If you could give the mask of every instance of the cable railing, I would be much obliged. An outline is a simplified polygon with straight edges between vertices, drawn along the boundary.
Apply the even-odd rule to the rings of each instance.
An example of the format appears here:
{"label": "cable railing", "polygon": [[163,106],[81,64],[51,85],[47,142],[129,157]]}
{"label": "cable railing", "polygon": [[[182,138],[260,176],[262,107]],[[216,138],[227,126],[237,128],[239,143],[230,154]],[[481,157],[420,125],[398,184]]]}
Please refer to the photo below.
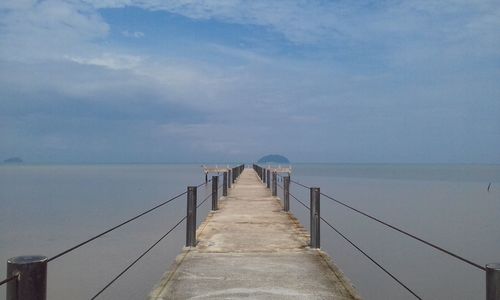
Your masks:
{"label": "cable railing", "polygon": [[320,219],[345,240],[355,248],[361,253],[378,267],[389,276],[405,289],[414,296],[418,299],[423,299],[418,295],[404,283],[393,274],[389,271],[388,271],[386,267],[383,266],[363,250],[349,238],[344,234],[341,232],[336,228],[329,222],[322,217]]}
{"label": "cable railing", "polygon": [[153,211],[179,198],[184,195],[186,195],[187,191],[175,196],[166,201],[155,206],[117,225],[107,230],[92,237],[87,240],[80,243],[68,249],[63,251],[56,255],[48,259],[47,262],[51,262],[89,243],[115,230]]}
{"label": "cable railing", "polygon": [[[187,196],[187,214],[157,240],[143,251],[90,299],[96,299],[126,273],[181,224],[186,220],[186,247],[195,247],[197,243],[196,236],[196,211],[212,197],[212,210],[218,210],[219,191],[222,187],[222,195],[227,197],[227,191],[243,171],[244,165],[236,167],[229,169],[221,174],[196,186],[189,186],[187,190],[108,229],[74,246],[69,248],[50,258],[42,256],[18,257],[9,260],[7,265],[7,277],[0,282],[0,286],[7,283],[7,299],[18,299],[20,289],[29,294],[36,294],[45,293],[47,264],[94,241],[99,238],[154,211],[183,196]],[[336,233],[417,299],[422,299],[416,292],[353,241],[326,218],[320,215],[320,197],[322,196],[346,208],[400,233],[485,272],[486,276],[486,300],[500,299],[500,264],[490,264],[484,267],[455,253],[441,247],[394,225],[388,223],[358,208],[352,206],[320,191],[319,187],[311,187],[290,179],[290,176],[281,176],[275,168],[273,171],[254,165],[254,169],[259,177],[271,191],[273,196],[277,196],[279,187],[283,192],[283,209],[288,212],[290,208],[290,197],[309,211],[310,215],[310,247],[320,249],[320,223],[323,223]],[[310,191],[310,205],[308,205],[290,192],[290,183]],[[212,182],[212,192],[197,204],[197,189],[208,184]],[[40,284],[33,286],[25,283],[38,279]],[[219,176],[223,177],[223,182],[219,185]],[[282,181],[283,185],[277,183]]]}
{"label": "cable railing", "polygon": [[[389,271],[365,251],[362,249],[355,243],[343,233],[341,232],[329,222],[322,217],[320,217],[321,221],[322,221],[339,235],[356,249],[372,262],[384,272],[410,293],[418,299],[423,299],[418,295],[404,283],[399,279],[395,275]],[[302,201],[297,197],[290,193],[289,192],[289,196],[295,200],[310,212],[311,212],[311,208]],[[284,190],[284,187],[278,184],[278,188],[279,187]]]}
{"label": "cable railing", "polygon": [[[183,196],[187,196],[187,214],[129,264],[90,299],[96,299],[114,283],[136,264],[183,222],[186,221],[186,246],[191,247],[196,246],[196,212],[208,199],[212,198],[212,210],[218,210],[219,190],[223,188],[223,196],[227,196],[227,190],[230,186],[231,182],[235,182],[243,170],[245,165],[241,165],[234,168],[225,170],[222,175],[215,175],[209,180],[195,186],[188,186],[187,191],[178,194],[169,199],[154,206],[88,239],[57,254],[50,258],[43,256],[20,256],[7,260],[7,278],[0,281],[0,286],[6,284],[7,286],[7,299],[12,300],[39,299],[46,299],[47,271],[47,266],[49,262],[53,261],[86,245],[105,235],[114,231],[166,205]],[[210,181],[212,184],[212,191],[197,205],[197,189],[208,184]],[[219,177],[223,175],[223,183],[219,185]]]}
{"label": "cable railing", "polygon": [[183,218],[179,220],[176,224],[163,235],[154,243],[143,252],[131,263],[125,268],[98,292],[90,299],[92,300],[96,299],[99,295],[100,295],[116,281],[124,274],[130,269],[141,259],[166,237],[185,220],[186,220],[187,216],[184,216]]}
{"label": "cable railing", "polygon": [[[324,197],[337,203],[355,212],[364,216],[381,224],[413,239],[418,241],[457,259],[470,265],[476,268],[481,270],[486,271],[486,268],[476,263],[457,254],[443,248],[433,243],[427,241],[423,239],[400,228],[390,224],[372,215],[355,208],[324,193],[319,193]],[[292,180],[289,181],[307,189],[311,188]]]}
{"label": "cable railing", "polygon": [[14,280],[17,280],[19,276],[19,274],[17,274],[0,281],[0,286]]}
{"label": "cable railing", "polygon": [[[466,258],[435,244],[425,240],[407,231],[382,220],[372,215],[326,194],[320,192],[319,187],[311,187],[290,179],[290,175],[283,176],[274,171],[254,165],[254,169],[257,173],[259,177],[271,191],[273,196],[277,196],[277,186],[283,190],[283,209],[288,212],[290,208],[289,197],[295,200],[310,212],[310,244],[311,248],[320,248],[320,228],[319,223],[323,222],[367,258],[388,275],[417,299],[422,299],[414,290],[410,288],[386,268],[361,248],[342,232],[333,226],[332,222],[327,220],[320,215],[320,195],[348,209],[366,217],[415,240],[471,266],[486,272],[486,300],[500,300],[500,264],[488,264],[484,267]],[[297,197],[290,193],[290,183],[294,184],[310,191],[310,206],[306,204]],[[278,179],[282,179],[283,185],[277,183]]]}
{"label": "cable railing", "polygon": [[[186,215],[181,219],[170,229],[163,235],[154,243],[143,252],[131,263],[125,268],[96,294],[91,298],[91,300],[95,299],[114,283],[117,280],[131,268],[149,252],[158,244],[164,239],[184,221],[189,217]],[[212,194],[207,195],[196,207],[197,209],[203,205],[208,199],[212,197]],[[213,179],[211,179],[206,182],[209,182]],[[217,188],[220,189],[221,186]],[[182,193],[184,194],[188,192]]]}
{"label": "cable railing", "polygon": [[[154,243],[143,252],[131,263],[125,268],[96,294],[91,298],[91,300],[95,299],[114,283],[117,280],[131,268],[149,252],[158,244],[164,239],[184,221],[189,217],[186,215],[181,219],[170,229],[163,235]],[[211,193],[202,200],[196,207],[196,209],[200,208],[207,200],[213,197],[213,194]],[[223,186],[221,185],[217,187],[217,191]],[[207,183],[213,181],[213,178],[209,180],[208,179]],[[196,186],[199,187],[201,186]]]}

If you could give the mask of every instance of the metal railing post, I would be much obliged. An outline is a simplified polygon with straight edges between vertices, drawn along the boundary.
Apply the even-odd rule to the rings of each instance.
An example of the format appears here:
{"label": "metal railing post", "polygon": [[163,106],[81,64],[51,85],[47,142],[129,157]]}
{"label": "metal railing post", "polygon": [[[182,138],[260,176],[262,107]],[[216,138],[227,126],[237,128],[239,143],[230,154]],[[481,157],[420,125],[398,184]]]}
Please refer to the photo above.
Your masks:
{"label": "metal railing post", "polygon": [[320,248],[320,188],[316,187],[310,187],[310,209],[311,213],[310,218],[311,218],[310,229],[310,248]]}
{"label": "metal railing post", "polygon": [[500,263],[492,263],[486,265],[486,300],[496,300],[500,299]]}
{"label": "metal railing post", "polygon": [[44,256],[20,256],[12,258],[7,261],[7,276],[13,276],[18,275],[18,279],[8,282],[7,285],[6,300],[46,300],[47,282],[47,262],[48,258]]}
{"label": "metal railing post", "polygon": [[268,168],[266,171],[266,182],[267,188],[270,188],[270,171]]}
{"label": "metal railing post", "polygon": [[283,188],[284,194],[283,199],[284,203],[283,205],[285,213],[286,212],[288,212],[290,208],[289,199],[289,194],[290,180],[290,176],[286,176],[285,178],[284,176],[284,186],[283,184],[284,190]]}
{"label": "metal railing post", "polygon": [[228,172],[223,172],[223,196],[227,196],[228,192]]}
{"label": "metal railing post", "polygon": [[197,195],[197,186],[189,186],[187,189],[187,218],[186,225],[187,223],[186,238],[186,247],[196,247],[196,217]]}
{"label": "metal railing post", "polygon": [[218,176],[212,176],[212,209],[213,211],[218,210]]}
{"label": "metal railing post", "polygon": [[228,171],[228,181],[227,179],[228,188],[231,188],[232,178],[232,172],[230,168]]}
{"label": "metal railing post", "polygon": [[272,196],[277,196],[277,173],[274,171],[272,174]]}

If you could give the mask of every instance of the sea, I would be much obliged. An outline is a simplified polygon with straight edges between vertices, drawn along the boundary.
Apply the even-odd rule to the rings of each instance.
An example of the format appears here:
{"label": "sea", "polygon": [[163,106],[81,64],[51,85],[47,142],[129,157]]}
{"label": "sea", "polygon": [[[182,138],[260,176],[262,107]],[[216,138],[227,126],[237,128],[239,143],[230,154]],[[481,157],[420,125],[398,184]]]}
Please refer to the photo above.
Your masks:
{"label": "sea", "polygon": [[[144,211],[185,191],[188,186],[202,184],[205,179],[200,164],[132,164],[128,165],[0,165],[0,265],[0,280],[6,277],[6,263],[9,258],[21,255],[43,255],[51,257]],[[292,180],[308,186],[320,187],[321,192],[481,265],[500,261],[500,165],[340,164],[304,164],[292,164]],[[410,288],[423,299],[485,299],[485,272],[375,222],[322,196],[321,201],[321,216]],[[90,299],[117,275],[180,220],[186,214],[186,197],[182,196],[168,204],[114,231],[49,263],[48,268],[48,299]],[[321,227],[321,247],[350,280],[364,299],[416,299],[412,295],[331,229],[322,222]],[[181,251],[185,240],[185,223],[182,223],[126,273],[100,295],[98,299],[144,299]],[[308,211],[292,197],[291,210],[307,230],[309,224]],[[290,192],[305,203],[309,204],[309,190],[292,183]],[[198,224],[203,220],[210,210],[210,201],[206,201],[199,209]],[[210,195],[211,186],[201,186],[198,190],[199,202]],[[0,297],[5,296],[5,286],[1,286]]]}

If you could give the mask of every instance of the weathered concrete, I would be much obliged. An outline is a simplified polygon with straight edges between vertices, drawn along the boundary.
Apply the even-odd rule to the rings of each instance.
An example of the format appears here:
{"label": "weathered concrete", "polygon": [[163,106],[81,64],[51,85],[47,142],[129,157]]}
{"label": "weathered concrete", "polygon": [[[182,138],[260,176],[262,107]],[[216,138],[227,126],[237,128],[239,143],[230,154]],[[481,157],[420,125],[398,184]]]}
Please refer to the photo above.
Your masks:
{"label": "weathered concrete", "polygon": [[227,196],[220,201],[220,210],[211,213],[198,229],[198,247],[185,248],[182,254],[178,256],[171,270],[165,274],[161,281],[150,294],[149,299],[239,299],[243,298],[260,299],[360,299],[355,290],[325,253],[308,247],[309,238],[297,220],[290,214],[283,211],[280,203],[260,181],[253,170],[246,168]]}

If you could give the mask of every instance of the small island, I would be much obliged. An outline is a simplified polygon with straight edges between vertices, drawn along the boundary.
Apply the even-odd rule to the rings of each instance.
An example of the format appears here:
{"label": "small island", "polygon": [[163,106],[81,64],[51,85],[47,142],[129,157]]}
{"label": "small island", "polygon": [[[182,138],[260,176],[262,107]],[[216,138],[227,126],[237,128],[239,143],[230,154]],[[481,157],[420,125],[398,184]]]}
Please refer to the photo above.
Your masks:
{"label": "small island", "polygon": [[13,157],[6,159],[2,162],[5,164],[19,164],[23,163],[23,160],[19,157]]}
{"label": "small island", "polygon": [[266,163],[285,164],[290,164],[290,161],[285,157],[281,155],[275,154],[272,154],[264,156],[258,160],[258,163]]}

